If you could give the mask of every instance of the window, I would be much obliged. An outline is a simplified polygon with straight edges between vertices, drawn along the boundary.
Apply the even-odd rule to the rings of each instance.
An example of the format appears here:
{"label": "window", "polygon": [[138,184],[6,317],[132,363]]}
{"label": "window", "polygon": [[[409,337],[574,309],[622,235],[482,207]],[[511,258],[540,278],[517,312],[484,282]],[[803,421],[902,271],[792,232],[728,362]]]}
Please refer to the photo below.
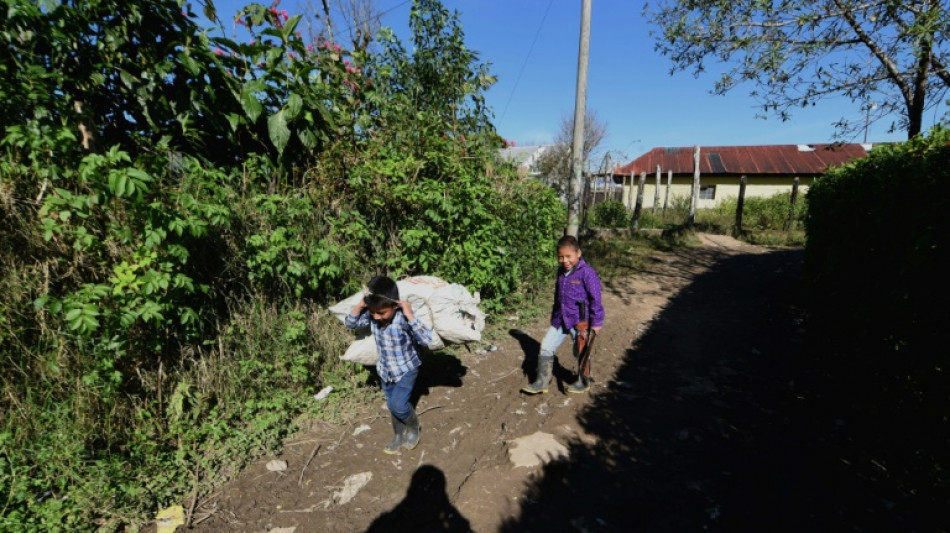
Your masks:
{"label": "window", "polygon": [[709,186],[701,186],[699,193],[699,200],[714,200],[716,187],[714,184]]}

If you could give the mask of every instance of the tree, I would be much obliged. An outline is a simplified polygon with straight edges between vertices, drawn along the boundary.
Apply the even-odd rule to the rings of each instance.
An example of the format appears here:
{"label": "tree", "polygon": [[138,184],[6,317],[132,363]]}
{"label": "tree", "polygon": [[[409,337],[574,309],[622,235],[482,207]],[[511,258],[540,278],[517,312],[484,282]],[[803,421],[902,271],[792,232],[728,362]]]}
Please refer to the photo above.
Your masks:
{"label": "tree", "polygon": [[[760,101],[766,114],[771,112],[786,120],[794,108],[813,105],[819,100],[837,95],[846,97],[869,112],[873,101],[880,117],[894,113],[901,117],[891,128],[906,130],[909,139],[921,131],[923,112],[939,103],[940,97],[950,86],[950,71],[945,29],[950,22],[947,4],[938,0],[820,0],[816,1],[796,0],[661,0],[657,10],[647,13],[661,29],[655,48],[673,60],[673,71],[691,70],[697,75],[705,70],[707,60],[718,60],[730,65],[716,83],[714,93],[723,94],[745,82],[751,82],[755,87],[751,94]],[[837,124],[840,133],[854,133],[860,126],[842,118]]]}
{"label": "tree", "polygon": [[304,7],[304,12],[318,22],[311,30],[312,34],[312,40],[334,42],[342,37],[341,32],[345,31],[354,51],[365,51],[374,40],[382,25],[381,20],[383,13],[375,6],[375,0],[308,0]]}
{"label": "tree", "polygon": [[[539,172],[558,193],[562,197],[566,197],[569,192],[571,169],[571,156],[573,133],[573,116],[565,114],[561,120],[558,131],[554,139],[555,145],[541,155],[538,162]],[[584,143],[582,151],[582,160],[586,162],[606,136],[608,124],[600,120],[595,111],[589,111],[585,117],[585,127]]]}

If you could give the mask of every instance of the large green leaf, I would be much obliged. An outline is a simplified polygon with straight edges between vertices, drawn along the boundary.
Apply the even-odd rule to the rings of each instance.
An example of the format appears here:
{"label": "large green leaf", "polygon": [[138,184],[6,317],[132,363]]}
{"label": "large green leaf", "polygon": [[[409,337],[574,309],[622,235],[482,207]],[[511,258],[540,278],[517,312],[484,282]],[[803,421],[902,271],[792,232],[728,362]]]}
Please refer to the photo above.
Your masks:
{"label": "large green leaf", "polygon": [[291,94],[289,98],[285,107],[286,115],[287,120],[292,120],[296,118],[299,114],[301,110],[303,105],[303,101],[301,97],[297,94]]}
{"label": "large green leaf", "polygon": [[290,138],[290,131],[287,125],[287,121],[283,109],[268,117],[268,131],[270,140],[277,149],[281,155]]}
{"label": "large green leaf", "polygon": [[250,84],[246,84],[241,93],[241,106],[251,122],[256,122],[263,109],[262,105],[255,95]]}

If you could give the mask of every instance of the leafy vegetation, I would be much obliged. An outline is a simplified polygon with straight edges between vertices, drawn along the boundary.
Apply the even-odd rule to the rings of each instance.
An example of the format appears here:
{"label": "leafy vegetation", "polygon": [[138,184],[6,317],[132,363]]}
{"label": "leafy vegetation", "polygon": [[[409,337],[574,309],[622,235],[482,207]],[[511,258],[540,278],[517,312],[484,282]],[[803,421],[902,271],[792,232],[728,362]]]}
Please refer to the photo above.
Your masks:
{"label": "leafy vegetation", "polygon": [[[299,414],[337,418],[368,392],[365,372],[338,362],[348,336],[322,307],[376,273],[440,275],[480,292],[489,311],[530,298],[555,265],[547,250],[563,220],[562,206],[551,189],[523,180],[494,154],[504,141],[494,132],[482,95],[494,79],[466,46],[458,19],[434,0],[417,0],[411,9],[412,51],[384,29],[379,53],[346,50],[331,41],[305,42],[297,30],[301,17],[253,3],[235,16],[250,32],[247,44],[212,36],[199,28],[189,6],[176,0],[70,2],[5,0],[7,19],[1,31],[0,123],[5,125],[0,147],[0,413],[0,529],[24,531],[137,528],[157,508],[208,489],[253,456],[278,446]],[[336,391],[329,401],[314,405],[312,393],[330,383]],[[205,14],[215,20],[214,6],[206,3]]]}
{"label": "leafy vegetation", "polygon": [[606,200],[594,205],[593,212],[593,217],[592,222],[595,227],[616,228],[629,227],[631,215],[621,201],[612,200]]}
{"label": "leafy vegetation", "polygon": [[862,347],[873,353],[899,358],[922,357],[940,367],[943,352],[931,350],[935,336],[941,336],[947,316],[945,284],[935,283],[942,275],[942,263],[949,233],[945,215],[948,199],[948,170],[950,131],[935,128],[930,135],[898,145],[880,145],[865,158],[832,170],[814,184],[809,192],[809,207],[806,220],[808,233],[807,272],[816,299],[815,312],[823,318],[833,318],[844,346]]}
{"label": "leafy vegetation", "polygon": [[810,379],[823,383],[828,391],[822,407],[850,425],[849,440],[842,443],[889,470],[884,475],[898,490],[895,495],[921,509],[935,509],[945,500],[950,459],[946,443],[950,435],[947,413],[950,387],[947,376],[947,322],[950,318],[947,303],[950,293],[944,280],[950,233],[946,215],[950,193],[950,131],[939,128],[905,143],[878,146],[866,157],[828,172],[810,188],[806,223],[808,234],[805,259],[805,275],[809,297],[808,330],[814,341],[802,362],[811,368]]}
{"label": "leafy vegetation", "polygon": [[[743,229],[737,236],[750,243],[773,246],[804,246],[805,234],[803,228],[807,202],[800,197],[795,205],[791,226],[787,227],[791,202],[791,192],[775,194],[769,197],[745,197],[743,211]],[[695,227],[702,231],[723,234],[735,233],[737,197],[724,198],[716,207],[697,210]],[[642,209],[639,227],[643,229],[675,229],[680,227],[687,218],[689,211],[689,198],[685,196],[673,196],[666,211],[659,210],[655,213],[650,209]],[[593,209],[592,226],[603,228],[620,228],[630,226],[632,215],[621,202],[609,200],[595,205]]]}

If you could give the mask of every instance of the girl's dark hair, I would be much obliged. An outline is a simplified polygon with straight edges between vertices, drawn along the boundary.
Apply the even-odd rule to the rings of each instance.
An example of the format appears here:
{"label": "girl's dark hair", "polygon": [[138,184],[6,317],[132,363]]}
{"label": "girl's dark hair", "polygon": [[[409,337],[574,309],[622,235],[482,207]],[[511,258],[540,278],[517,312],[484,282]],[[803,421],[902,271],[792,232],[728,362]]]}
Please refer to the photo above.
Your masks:
{"label": "girl's dark hair", "polygon": [[396,306],[399,299],[399,292],[397,284],[391,278],[384,276],[377,276],[370,280],[368,284],[369,294],[364,297],[367,306],[372,308],[389,307]]}
{"label": "girl's dark hair", "polygon": [[560,238],[557,243],[557,249],[568,247],[578,250],[581,249],[578,240],[573,236],[567,235]]}

